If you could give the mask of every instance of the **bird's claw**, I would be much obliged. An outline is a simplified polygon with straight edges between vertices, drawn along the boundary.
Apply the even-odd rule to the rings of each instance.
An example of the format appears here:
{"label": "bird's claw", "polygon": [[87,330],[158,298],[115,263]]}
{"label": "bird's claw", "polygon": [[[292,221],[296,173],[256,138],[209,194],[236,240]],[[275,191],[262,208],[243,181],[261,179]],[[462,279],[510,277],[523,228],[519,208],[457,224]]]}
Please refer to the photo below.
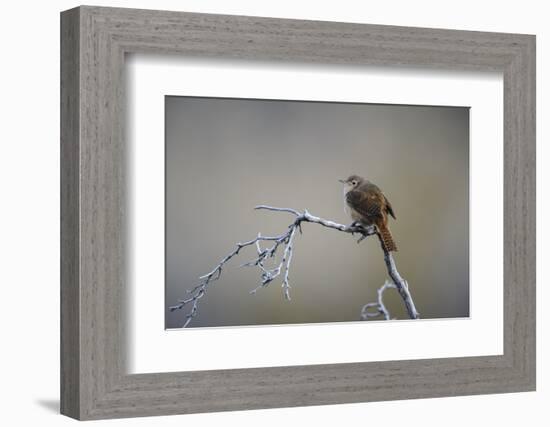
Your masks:
{"label": "bird's claw", "polygon": [[357,245],[358,244],[367,237],[364,233],[357,241]]}

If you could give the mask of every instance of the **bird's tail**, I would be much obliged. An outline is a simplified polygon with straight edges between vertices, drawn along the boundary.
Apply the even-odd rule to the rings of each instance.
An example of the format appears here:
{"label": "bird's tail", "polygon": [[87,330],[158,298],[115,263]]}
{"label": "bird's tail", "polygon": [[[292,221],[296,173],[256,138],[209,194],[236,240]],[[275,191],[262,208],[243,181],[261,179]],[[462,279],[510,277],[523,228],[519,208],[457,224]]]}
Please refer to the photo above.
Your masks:
{"label": "bird's tail", "polygon": [[395,251],[397,251],[397,247],[395,243],[392,235],[389,229],[384,223],[378,225],[378,227],[381,239],[383,244],[388,252]]}

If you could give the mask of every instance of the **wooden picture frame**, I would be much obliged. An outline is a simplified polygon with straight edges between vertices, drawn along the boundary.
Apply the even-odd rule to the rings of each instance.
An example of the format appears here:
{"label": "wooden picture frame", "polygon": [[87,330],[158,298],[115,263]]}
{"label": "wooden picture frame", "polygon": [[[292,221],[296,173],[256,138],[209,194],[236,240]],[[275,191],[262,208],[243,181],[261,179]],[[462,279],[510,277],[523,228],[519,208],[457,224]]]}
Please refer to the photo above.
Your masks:
{"label": "wooden picture frame", "polygon": [[[77,420],[300,406],[535,390],[535,36],[525,35],[219,15],[81,6],[61,13],[61,412]],[[503,355],[415,360],[126,375],[125,279],[126,275],[124,104],[124,54],[137,52],[354,65],[360,64],[424,67],[455,70],[487,70],[503,72],[504,85],[504,260]]]}

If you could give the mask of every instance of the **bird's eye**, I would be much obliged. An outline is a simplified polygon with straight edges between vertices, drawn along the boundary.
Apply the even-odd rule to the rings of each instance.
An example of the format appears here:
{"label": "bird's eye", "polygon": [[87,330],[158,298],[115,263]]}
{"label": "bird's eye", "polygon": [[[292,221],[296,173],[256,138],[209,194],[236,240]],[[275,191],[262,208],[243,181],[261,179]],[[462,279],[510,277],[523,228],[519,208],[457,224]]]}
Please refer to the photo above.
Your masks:
{"label": "bird's eye", "polygon": [[352,180],[352,184],[354,187],[357,183],[358,182],[354,180],[353,182]]}

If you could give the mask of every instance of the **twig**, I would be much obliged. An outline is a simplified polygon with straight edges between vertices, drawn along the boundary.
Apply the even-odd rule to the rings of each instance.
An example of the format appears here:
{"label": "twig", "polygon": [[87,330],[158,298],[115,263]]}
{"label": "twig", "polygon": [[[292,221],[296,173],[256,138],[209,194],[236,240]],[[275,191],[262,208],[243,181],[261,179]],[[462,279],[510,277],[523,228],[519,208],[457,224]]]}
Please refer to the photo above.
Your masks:
{"label": "twig", "polygon": [[[361,320],[366,320],[383,315],[386,320],[390,320],[390,314],[383,301],[383,294],[387,289],[392,288],[396,288],[396,285],[388,281],[386,281],[384,285],[378,289],[377,294],[377,302],[369,303],[363,306],[361,313]],[[373,308],[377,308],[375,312],[369,310]]]}
{"label": "twig", "polygon": [[[297,230],[301,232],[301,225],[305,222],[318,224],[331,229],[351,234],[360,234],[359,242],[371,235],[377,234],[381,243],[388,272],[405,303],[410,317],[414,319],[419,318],[406,283],[398,273],[391,253],[386,251],[379,234],[375,226],[365,227],[358,224],[344,225],[312,215],[306,209],[302,212],[289,208],[282,208],[263,205],[259,205],[254,209],[289,213],[295,216],[294,220],[289,226],[285,233],[275,236],[263,236],[259,233],[256,238],[242,243],[237,243],[236,248],[221,260],[211,272],[199,278],[200,282],[187,292],[192,296],[186,299],[179,300],[177,305],[169,307],[171,311],[179,310],[191,303],[191,308],[182,327],[186,327],[197,314],[199,301],[206,293],[211,283],[219,279],[226,263],[239,254],[242,249],[249,246],[256,246],[257,256],[250,261],[241,265],[243,267],[259,267],[261,274],[260,285],[249,292],[256,293],[258,289],[265,287],[283,273],[282,289],[285,299],[290,300],[290,284],[289,277],[290,267],[294,251],[294,238]],[[266,268],[266,262],[271,259],[275,260],[280,246],[284,247],[281,260],[272,268]],[[387,312],[381,301],[381,294],[379,294],[379,304],[379,309],[383,308],[385,317]],[[272,242],[272,245],[263,249],[260,242]],[[372,316],[366,315],[366,319]]]}

